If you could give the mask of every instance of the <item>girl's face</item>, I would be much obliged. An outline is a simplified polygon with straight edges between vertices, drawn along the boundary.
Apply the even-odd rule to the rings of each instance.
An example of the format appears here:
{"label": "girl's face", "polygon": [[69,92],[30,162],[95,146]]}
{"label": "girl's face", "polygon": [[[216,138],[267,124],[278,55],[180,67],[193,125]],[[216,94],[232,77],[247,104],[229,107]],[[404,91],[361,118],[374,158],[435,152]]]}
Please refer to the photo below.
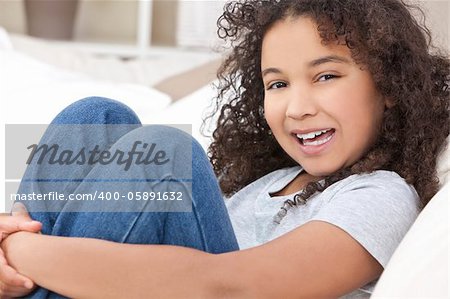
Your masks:
{"label": "girl's face", "polygon": [[376,89],[370,73],[354,63],[349,49],[344,45],[331,44],[327,46],[322,45],[316,24],[309,18],[301,17],[279,21],[265,34],[262,46],[261,68],[265,90],[264,103],[265,117],[275,137],[284,150],[310,174],[319,177],[328,175],[344,167],[351,165],[363,156],[376,139],[381,122],[386,103]]}

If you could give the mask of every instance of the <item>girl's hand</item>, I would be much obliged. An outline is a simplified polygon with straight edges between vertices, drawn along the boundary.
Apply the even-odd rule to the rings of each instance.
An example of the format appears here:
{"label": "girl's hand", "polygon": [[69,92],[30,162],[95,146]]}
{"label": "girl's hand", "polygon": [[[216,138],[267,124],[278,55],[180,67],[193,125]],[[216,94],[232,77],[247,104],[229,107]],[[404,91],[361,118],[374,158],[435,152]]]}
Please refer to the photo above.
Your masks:
{"label": "girl's hand", "polygon": [[[0,246],[0,298],[17,297],[21,297],[30,293],[36,286],[32,280],[20,274],[8,264],[3,251]],[[22,203],[15,204],[12,212],[12,216],[0,216],[0,244],[10,234],[20,231],[39,232],[42,226],[40,222],[34,221],[30,218],[28,212]]]}

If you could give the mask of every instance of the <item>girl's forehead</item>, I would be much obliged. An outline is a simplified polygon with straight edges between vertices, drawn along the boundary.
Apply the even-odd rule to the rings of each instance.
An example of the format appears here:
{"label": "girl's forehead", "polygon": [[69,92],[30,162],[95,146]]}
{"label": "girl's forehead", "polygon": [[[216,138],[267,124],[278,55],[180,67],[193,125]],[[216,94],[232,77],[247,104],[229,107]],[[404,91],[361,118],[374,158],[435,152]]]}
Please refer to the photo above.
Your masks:
{"label": "girl's forehead", "polygon": [[350,49],[339,40],[324,43],[317,28],[317,24],[310,18],[306,17],[299,17],[295,18],[289,18],[278,21],[268,30],[264,36],[262,44],[262,61],[277,61],[285,59],[306,60],[310,61],[320,56],[327,56],[331,55],[343,57],[350,62],[352,61]]}

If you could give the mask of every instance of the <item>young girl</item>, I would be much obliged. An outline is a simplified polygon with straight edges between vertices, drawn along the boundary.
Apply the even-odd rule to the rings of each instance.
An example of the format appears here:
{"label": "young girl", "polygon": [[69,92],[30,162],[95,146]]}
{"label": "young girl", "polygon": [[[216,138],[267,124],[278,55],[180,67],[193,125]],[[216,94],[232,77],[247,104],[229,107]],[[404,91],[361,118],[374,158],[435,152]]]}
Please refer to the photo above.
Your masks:
{"label": "young girl", "polygon": [[[207,158],[197,143],[178,130],[161,126],[137,127],[94,140],[112,150],[129,147],[132,140],[154,141],[163,148],[171,162],[154,170],[157,176],[177,177],[177,168],[192,166],[192,212],[188,213],[71,213],[67,209],[59,213],[31,213],[32,218],[42,222],[42,234],[31,233],[40,229],[40,225],[26,220],[26,216],[2,217],[2,231],[9,234],[1,245],[6,257],[0,269],[2,295],[21,296],[31,291],[30,279],[39,286],[32,295],[36,297],[58,296],[48,290],[70,297],[245,298],[311,298],[368,295],[393,252],[419,212],[437,191],[436,158],[449,133],[449,59],[443,54],[430,54],[430,38],[428,30],[417,23],[408,10],[408,5],[398,0],[248,0],[229,2],[219,21],[219,36],[231,42],[233,49],[219,70],[220,90],[217,103],[220,113],[210,152],[211,161],[223,193],[231,198],[226,200],[226,209]],[[140,124],[130,109],[114,101],[98,98],[89,98],[71,105],[57,116],[52,124]],[[64,184],[65,192],[93,192],[97,186],[88,181],[112,170],[92,164],[83,168],[86,181]],[[46,187],[35,180],[47,171],[46,166],[30,165],[24,177],[36,179],[21,185],[22,192],[47,192]],[[93,137],[84,132],[69,134],[63,131],[44,136],[44,142],[91,143]],[[148,178],[141,165],[129,169],[142,178]],[[129,190],[140,190],[131,180],[126,186]],[[192,142],[191,153],[178,152]]]}

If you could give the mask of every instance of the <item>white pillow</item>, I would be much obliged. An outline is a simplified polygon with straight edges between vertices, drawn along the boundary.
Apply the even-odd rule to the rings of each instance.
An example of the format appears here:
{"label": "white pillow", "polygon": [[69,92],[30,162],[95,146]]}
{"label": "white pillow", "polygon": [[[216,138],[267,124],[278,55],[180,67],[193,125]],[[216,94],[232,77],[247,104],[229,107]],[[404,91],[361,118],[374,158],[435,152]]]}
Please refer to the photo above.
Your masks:
{"label": "white pillow", "polygon": [[192,124],[192,135],[202,146],[206,150],[211,142],[211,138],[212,132],[215,126],[215,122],[210,119],[207,123],[205,134],[209,136],[204,136],[201,132],[201,128],[203,120],[211,110],[213,100],[217,93],[216,89],[212,82],[191,94],[175,102],[162,111],[159,115],[140,115],[142,122],[148,124]]}
{"label": "white pillow", "polygon": [[152,54],[145,57],[127,60],[122,60],[117,57],[105,55],[98,56],[93,55],[79,47],[56,43],[24,35],[14,34],[9,34],[8,39],[11,46],[15,51],[29,56],[40,61],[68,71],[77,72],[89,75],[92,79],[105,80],[118,83],[133,83],[152,87],[161,82],[170,78],[195,69],[219,58],[219,54],[209,51],[200,51],[186,49],[158,50],[152,51]]}
{"label": "white pillow", "polygon": [[[7,35],[0,33],[0,117],[1,121],[0,132],[0,140],[5,140],[4,124],[48,124],[63,109],[70,104],[82,98],[89,96],[100,96],[112,98],[120,101],[132,108],[138,115],[145,116],[158,113],[170,104],[171,100],[169,96],[154,89],[134,84],[115,84],[111,82],[95,80],[89,76],[78,73],[66,71],[56,67],[45,64],[25,55],[15,52],[7,43]],[[4,147],[0,147],[0,169],[5,169]],[[5,201],[0,201],[0,212],[5,212]],[[0,184],[0,194],[4,194],[5,184]],[[5,181],[4,171],[0,176],[0,181]]]}
{"label": "white pillow", "polygon": [[442,151],[439,156],[437,162],[437,173],[439,180],[440,185],[442,188],[442,186],[450,181],[450,136],[448,136],[446,140],[446,146]]}
{"label": "white pillow", "polygon": [[13,46],[9,35],[5,29],[4,28],[0,26],[0,49],[9,50],[13,49]]}
{"label": "white pillow", "polygon": [[59,111],[75,101],[88,96],[99,96],[111,98],[122,102],[130,107],[139,115],[147,115],[156,114],[172,103],[169,96],[154,89],[134,84],[116,84],[111,82],[95,80],[84,74],[66,71],[62,69],[42,63],[28,56],[9,50],[0,50],[0,82],[4,82],[1,92],[1,100],[3,108],[7,111],[5,123],[22,123],[27,124],[40,123],[45,124],[50,122]]}

